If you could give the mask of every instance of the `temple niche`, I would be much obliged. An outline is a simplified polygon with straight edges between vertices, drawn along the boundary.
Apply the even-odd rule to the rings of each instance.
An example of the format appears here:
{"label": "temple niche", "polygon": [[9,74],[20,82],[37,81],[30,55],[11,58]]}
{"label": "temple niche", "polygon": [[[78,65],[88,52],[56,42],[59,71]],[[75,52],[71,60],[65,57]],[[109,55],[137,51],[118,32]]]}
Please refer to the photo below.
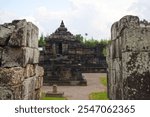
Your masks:
{"label": "temple niche", "polygon": [[103,56],[101,56],[100,50],[101,48],[98,44],[94,47],[87,47],[78,40],[76,39],[74,35],[69,32],[62,21],[60,26],[54,33],[49,36],[46,37],[46,44],[43,51],[41,51],[40,56],[40,63],[44,68],[45,73],[44,76],[44,85],[51,85],[55,84],[60,85],[87,85],[87,81],[83,78],[82,73],[89,73],[106,72],[106,66],[107,66],[106,62],[106,58]]}

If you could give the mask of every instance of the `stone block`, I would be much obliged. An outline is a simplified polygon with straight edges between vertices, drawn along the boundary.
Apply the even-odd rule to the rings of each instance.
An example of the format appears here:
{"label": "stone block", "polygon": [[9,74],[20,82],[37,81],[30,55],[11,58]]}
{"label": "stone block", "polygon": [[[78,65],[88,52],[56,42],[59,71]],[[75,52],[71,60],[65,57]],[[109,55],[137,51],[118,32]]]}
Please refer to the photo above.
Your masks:
{"label": "stone block", "polygon": [[33,61],[34,65],[35,63],[39,63],[39,50],[38,49],[34,49],[33,52]]}
{"label": "stone block", "polygon": [[119,46],[120,47],[119,43],[119,39],[116,39],[115,42],[115,44],[116,56],[115,58],[119,58],[120,53],[118,52],[120,52],[119,48],[120,50]]}
{"label": "stone block", "polygon": [[35,83],[36,77],[34,76],[35,77],[31,77],[24,80],[23,85],[23,93],[22,91],[23,95],[23,99],[28,100],[34,99]]}
{"label": "stone block", "polygon": [[34,65],[30,64],[27,64],[25,68],[24,69],[24,77],[27,78],[34,76],[35,76],[35,69]]}
{"label": "stone block", "polygon": [[10,37],[8,44],[9,46],[16,47],[26,47],[27,39],[27,28],[25,27],[21,27],[21,28],[14,30],[11,36]]}
{"label": "stone block", "polygon": [[125,28],[131,27],[132,28],[136,27],[140,25],[139,18],[137,16],[127,15],[123,17],[119,20],[118,24],[118,28],[122,28],[120,29]]}
{"label": "stone block", "polygon": [[10,87],[8,87],[12,90],[13,94],[13,100],[22,100],[23,98],[23,91],[22,82],[21,84]]}
{"label": "stone block", "polygon": [[15,48],[5,47],[3,50],[1,62],[1,66],[4,67],[11,67],[20,66],[18,67],[22,66],[23,60],[22,58],[23,56],[22,50],[19,48]]}
{"label": "stone block", "polygon": [[118,26],[118,22],[116,22],[112,25],[111,30],[111,39],[114,40],[116,39],[118,35],[117,36]]}
{"label": "stone block", "polygon": [[14,98],[12,90],[7,88],[8,87],[0,86],[0,100],[13,100]]}
{"label": "stone block", "polygon": [[124,52],[126,53],[122,53],[123,58],[122,61],[124,67],[125,67],[124,71],[125,69],[127,73],[128,71],[128,74],[131,74],[136,71],[137,73],[142,74],[148,70],[149,70],[150,60],[150,53],[146,52]]}
{"label": "stone block", "polygon": [[27,24],[26,20],[13,20],[15,21],[11,21],[13,22],[9,24],[9,26],[12,25],[16,28],[13,29],[13,31],[10,37],[9,36],[8,45],[11,46],[16,47],[20,47],[24,46],[22,47],[26,46],[27,41],[26,43],[27,33]]}
{"label": "stone block", "polygon": [[26,47],[21,48],[17,48],[5,47],[3,50],[1,62],[1,66],[4,67],[16,67],[16,66],[20,67],[24,67],[28,64],[31,64],[38,63],[37,56],[38,58],[38,56],[37,52],[38,54],[37,50],[34,55],[34,49]]}
{"label": "stone block", "polygon": [[[149,71],[150,67],[149,68],[150,64],[149,60],[150,58],[150,53],[145,52],[135,53],[129,52],[131,53],[124,53],[123,56],[127,58],[125,59],[123,59],[123,66],[125,67],[123,71],[123,80],[126,87],[127,93],[126,99],[144,99],[142,96],[146,96],[145,97],[146,100],[148,97],[147,97],[150,92],[150,78],[149,80],[150,75]],[[150,94],[149,96],[150,99]]]}
{"label": "stone block", "polygon": [[123,46],[123,51],[136,51],[136,52],[140,51],[138,52],[143,51],[150,51],[150,28],[138,27],[134,29],[130,28],[129,29],[125,31],[125,37],[122,39],[124,40],[122,46],[123,44],[122,48]]}
{"label": "stone block", "polygon": [[31,48],[25,47],[21,50],[23,50],[23,66],[26,66],[28,64],[33,64],[34,56],[34,50]]}
{"label": "stone block", "polygon": [[43,76],[44,75],[44,71],[43,67],[41,67],[37,65],[35,65],[35,72],[36,76]]}
{"label": "stone block", "polygon": [[4,86],[0,85],[0,100],[21,100],[22,98],[22,86],[20,83],[19,85],[13,86]]}
{"label": "stone block", "polygon": [[2,60],[3,48],[0,47],[0,66],[1,68]]}
{"label": "stone block", "polygon": [[38,29],[35,25],[30,22],[28,22],[27,25],[27,46],[29,47],[38,48]]}
{"label": "stone block", "polygon": [[40,89],[43,85],[43,77],[36,77],[35,82],[35,89]]}
{"label": "stone block", "polygon": [[0,68],[0,84],[2,85],[9,86],[7,85],[12,86],[17,85],[23,82],[24,79],[23,72],[24,69],[20,67],[15,67],[13,68]]}
{"label": "stone block", "polygon": [[22,19],[24,20],[13,20],[12,23],[9,23],[15,26],[15,29],[21,28],[27,25],[27,23],[26,19]]}
{"label": "stone block", "polygon": [[2,25],[0,25],[0,46],[4,46],[7,45],[7,42],[10,36],[11,36],[12,31],[13,30]]}
{"label": "stone block", "polygon": [[8,39],[9,39],[8,44],[9,46],[18,47],[25,47],[38,48],[38,29],[35,25],[30,22],[28,22],[25,20],[14,20],[12,23],[13,26],[14,24],[15,28]]}
{"label": "stone block", "polygon": [[111,48],[110,53],[110,58],[115,59],[116,57],[116,43],[115,42],[117,41],[113,40],[111,45],[110,48]]}

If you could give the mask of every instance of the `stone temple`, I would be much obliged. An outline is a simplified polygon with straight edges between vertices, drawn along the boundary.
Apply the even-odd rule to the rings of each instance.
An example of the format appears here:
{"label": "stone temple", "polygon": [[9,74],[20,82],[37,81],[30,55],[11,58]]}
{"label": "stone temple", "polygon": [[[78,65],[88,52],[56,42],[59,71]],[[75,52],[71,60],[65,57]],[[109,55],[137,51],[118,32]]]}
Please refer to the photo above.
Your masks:
{"label": "stone temple", "polygon": [[41,51],[40,60],[40,65],[44,67],[45,74],[44,75],[44,85],[51,85],[55,84],[60,85],[86,85],[87,83],[85,79],[83,78],[82,73],[85,72],[105,72],[106,66],[106,58],[101,56],[99,51],[100,47],[97,45],[98,46],[92,48],[88,47],[85,47],[81,42],[76,39],[74,35],[69,32],[62,21],[60,27],[52,34],[51,35],[46,37],[46,44],[43,51]]}
{"label": "stone temple", "polygon": [[[72,56],[73,55],[72,51],[68,52],[68,48],[72,47],[73,49],[74,47],[74,43],[76,43],[76,45],[75,46],[79,44],[75,39],[73,35],[69,32],[62,21],[60,27],[52,34],[46,38],[45,54],[44,59],[44,64],[43,66],[45,70],[45,76],[46,76],[44,80],[45,84],[52,85],[52,84],[65,85],[86,85],[86,80],[84,79],[83,78],[81,73],[80,64],[77,63],[79,62],[75,60]],[[67,54],[70,53],[69,55]]]}

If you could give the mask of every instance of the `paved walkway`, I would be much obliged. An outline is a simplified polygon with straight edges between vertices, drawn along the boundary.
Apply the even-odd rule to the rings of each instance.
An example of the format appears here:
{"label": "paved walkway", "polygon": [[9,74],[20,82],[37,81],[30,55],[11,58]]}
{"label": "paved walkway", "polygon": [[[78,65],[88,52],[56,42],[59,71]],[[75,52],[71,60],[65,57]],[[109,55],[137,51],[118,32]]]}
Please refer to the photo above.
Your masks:
{"label": "paved walkway", "polygon": [[[86,78],[84,79],[87,79],[87,86],[58,86],[58,91],[64,92],[64,96],[67,97],[68,100],[88,100],[89,98],[89,94],[93,92],[95,92],[106,91],[106,87],[99,83],[101,82],[99,80],[100,76],[106,76],[106,74],[104,73],[85,73],[82,75]],[[43,86],[42,89],[43,92],[51,91],[52,90],[52,86]]]}

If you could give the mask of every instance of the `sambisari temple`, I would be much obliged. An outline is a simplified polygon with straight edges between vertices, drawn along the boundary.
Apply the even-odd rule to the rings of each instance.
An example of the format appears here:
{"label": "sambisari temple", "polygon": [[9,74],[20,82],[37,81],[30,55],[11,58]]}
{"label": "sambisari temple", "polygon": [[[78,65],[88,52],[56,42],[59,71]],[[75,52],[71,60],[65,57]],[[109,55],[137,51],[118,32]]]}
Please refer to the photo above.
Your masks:
{"label": "sambisari temple", "polygon": [[96,45],[95,47],[87,47],[80,42],[80,41],[76,39],[74,35],[69,32],[62,21],[60,27],[53,33],[45,38],[46,44],[42,51],[40,53],[40,65],[44,67],[44,85],[51,85],[55,84],[60,85],[87,85],[87,81],[83,78],[82,73],[87,73],[106,72],[106,66],[107,66],[105,57],[101,55],[100,50],[100,45]]}

